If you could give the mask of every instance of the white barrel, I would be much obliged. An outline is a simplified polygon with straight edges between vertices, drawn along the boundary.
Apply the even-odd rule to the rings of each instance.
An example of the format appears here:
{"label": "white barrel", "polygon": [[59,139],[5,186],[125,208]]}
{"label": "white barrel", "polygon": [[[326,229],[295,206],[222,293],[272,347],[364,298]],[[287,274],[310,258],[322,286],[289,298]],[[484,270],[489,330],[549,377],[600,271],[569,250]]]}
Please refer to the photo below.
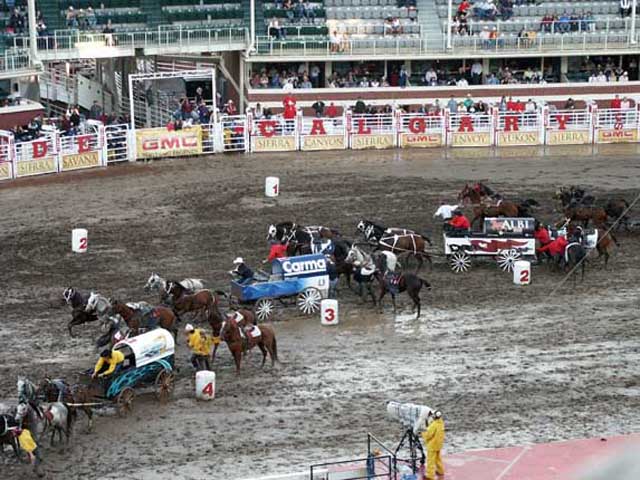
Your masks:
{"label": "white barrel", "polygon": [[339,316],[338,301],[334,299],[325,299],[321,301],[321,324],[330,326],[334,325],[338,325],[339,321]]}
{"label": "white barrel", "polygon": [[519,285],[529,285],[531,282],[531,265],[529,261],[522,260],[514,262],[513,276],[513,280],[514,284]]}
{"label": "white barrel", "polygon": [[78,253],[86,253],[88,246],[88,231],[82,228],[72,229],[72,251]]}
{"label": "white barrel", "polygon": [[265,195],[268,197],[277,197],[279,194],[279,178],[270,176],[266,177],[265,184]]}
{"label": "white barrel", "polygon": [[200,400],[211,400],[215,398],[215,379],[216,377],[215,372],[211,371],[204,370],[202,371],[197,371],[195,379],[196,398]]}

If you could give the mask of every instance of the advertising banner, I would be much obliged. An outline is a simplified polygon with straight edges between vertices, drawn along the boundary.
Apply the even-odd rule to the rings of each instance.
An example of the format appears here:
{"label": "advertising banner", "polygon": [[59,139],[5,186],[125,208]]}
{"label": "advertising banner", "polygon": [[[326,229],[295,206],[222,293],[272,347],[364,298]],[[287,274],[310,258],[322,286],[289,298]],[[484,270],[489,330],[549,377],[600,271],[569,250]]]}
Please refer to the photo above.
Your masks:
{"label": "advertising banner", "polygon": [[36,175],[57,172],[56,157],[46,157],[44,158],[39,158],[26,161],[17,161],[17,177]]}
{"label": "advertising banner", "polygon": [[301,149],[307,151],[330,150],[342,149],[346,148],[344,133],[339,135],[310,135],[302,136]]}
{"label": "advertising banner", "polygon": [[416,134],[412,133],[400,133],[400,147],[405,148],[419,148],[438,147],[443,144],[443,138],[442,134],[436,133],[429,133],[425,132]]}
{"label": "advertising banner", "polygon": [[559,131],[547,131],[547,144],[552,145],[557,145],[586,144],[591,143],[589,130],[563,130]]}
{"label": "advertising banner", "polygon": [[385,149],[394,147],[394,135],[390,133],[388,134],[380,134],[366,135],[352,134],[351,139],[351,148],[356,150],[359,149]]}
{"label": "advertising banner", "polygon": [[194,155],[203,153],[202,148],[202,130],[200,126],[194,126],[186,129],[174,131],[170,131],[165,128],[156,128],[136,130],[136,142],[137,158],[142,159]]}
{"label": "advertising banner", "polygon": [[3,162],[4,163],[0,163],[0,180],[4,180],[11,179],[12,177],[12,165],[11,163]]}
{"label": "advertising banner", "polygon": [[252,137],[253,143],[252,151],[257,152],[268,152],[289,151],[296,150],[296,137],[293,135],[286,136],[256,137]]}
{"label": "advertising banner", "polygon": [[635,128],[631,129],[627,128],[621,129],[617,129],[599,129],[597,133],[597,143],[630,143],[638,141],[638,130]]}
{"label": "advertising banner", "polygon": [[506,131],[497,133],[497,146],[514,146],[537,145],[542,143],[540,131]]}
{"label": "advertising banner", "polygon": [[100,152],[95,151],[81,153],[62,156],[62,162],[61,166],[63,171],[91,168],[100,166]]}
{"label": "advertising banner", "polygon": [[491,133],[487,131],[488,132],[451,132],[451,145],[459,147],[468,147],[489,146],[492,144]]}

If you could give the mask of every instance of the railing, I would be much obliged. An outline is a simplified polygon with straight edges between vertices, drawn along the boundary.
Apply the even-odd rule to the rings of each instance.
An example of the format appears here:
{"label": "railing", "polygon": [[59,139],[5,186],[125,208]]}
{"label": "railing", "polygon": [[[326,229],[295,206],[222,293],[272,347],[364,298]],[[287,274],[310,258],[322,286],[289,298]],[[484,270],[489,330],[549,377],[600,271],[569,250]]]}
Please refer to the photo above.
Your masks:
{"label": "railing", "polygon": [[[492,30],[495,26],[497,32],[503,32],[518,33],[523,29],[528,32],[545,33],[566,33],[570,34],[595,32],[608,33],[617,31],[617,33],[626,32],[630,29],[630,25],[629,18],[621,19],[608,17],[604,19],[587,19],[565,22],[556,21],[548,22],[543,22],[541,17],[534,20],[526,20],[516,19],[505,21],[499,19],[493,20],[474,20],[472,19],[467,22],[467,30],[473,34],[477,34],[487,27]],[[442,32],[446,34],[448,21],[441,22]],[[455,22],[452,22],[452,28],[456,28]]]}
{"label": "railing", "polygon": [[341,57],[345,56],[384,57],[403,55],[415,56],[432,54],[487,53],[506,54],[520,52],[524,53],[547,52],[591,52],[599,49],[629,51],[640,51],[640,44],[631,42],[629,33],[614,33],[583,32],[570,35],[556,35],[540,34],[533,38],[504,37],[490,40],[482,39],[478,36],[453,36],[452,41],[452,49],[447,49],[439,42],[428,42],[426,38],[399,37],[393,38],[350,39],[342,42],[338,48],[332,46],[328,39],[310,38],[303,38],[291,40],[278,40],[267,37],[258,37],[252,55],[270,57],[296,56],[300,57],[319,56]]}
{"label": "railing", "polygon": [[[172,29],[160,28],[152,30],[134,31],[130,32],[102,33],[75,31],[68,33],[37,37],[38,52],[43,55],[56,57],[62,54],[69,54],[70,51],[93,58],[100,56],[113,56],[114,52],[113,48],[186,48],[195,46],[200,48],[204,45],[209,45],[213,47],[233,46],[239,43],[243,44],[241,48],[247,48],[249,36],[247,28],[239,28],[216,29],[206,28],[178,28]],[[28,37],[14,37],[14,44],[15,48],[28,48],[30,41]]]}
{"label": "railing", "polygon": [[22,50],[23,51],[13,52],[5,51],[4,55],[0,55],[0,74],[6,72],[10,72],[28,69],[32,67],[28,51]]}
{"label": "railing", "polygon": [[[383,479],[391,480],[394,477],[392,467],[392,457],[388,455],[374,457],[333,462],[314,465],[310,466],[310,480],[326,480],[333,477],[348,480],[360,480]],[[331,473],[335,473],[332,477]]]}

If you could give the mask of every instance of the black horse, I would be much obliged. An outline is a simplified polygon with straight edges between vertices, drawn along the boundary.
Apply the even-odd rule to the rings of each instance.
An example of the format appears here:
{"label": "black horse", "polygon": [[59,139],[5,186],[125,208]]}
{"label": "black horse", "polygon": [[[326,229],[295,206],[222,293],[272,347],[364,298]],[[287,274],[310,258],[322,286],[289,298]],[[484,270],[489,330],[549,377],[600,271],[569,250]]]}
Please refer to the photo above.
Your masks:
{"label": "black horse", "polygon": [[[382,300],[387,293],[391,294],[394,311],[394,315],[397,311],[396,300],[396,296],[395,289],[399,293],[406,292],[413,302],[413,310],[417,310],[416,318],[419,318],[421,311],[420,289],[424,286],[429,292],[432,288],[429,282],[421,278],[416,274],[409,272],[404,272],[400,274],[390,274],[387,269],[386,264],[386,258],[384,255],[374,256],[376,264],[376,271],[375,275],[380,285],[380,294],[378,299],[378,303],[382,309]],[[390,284],[395,281],[395,285]]]}
{"label": "black horse", "polygon": [[86,312],[85,309],[89,298],[89,294],[83,294],[74,288],[72,287],[67,287],[63,293],[63,298],[67,305],[70,305],[72,309],[72,320],[67,324],[70,336],[74,337],[72,330],[73,327],[79,325],[89,322],[97,321],[98,319],[96,312]]}
{"label": "black horse", "polygon": [[292,222],[283,222],[276,224],[269,225],[267,239],[272,241],[276,241],[289,244],[287,252],[289,256],[307,254],[312,253],[312,245],[314,241],[318,241],[322,239],[336,239],[340,237],[339,231],[332,228],[321,226],[302,226]]}
{"label": "black horse", "polygon": [[17,459],[21,460],[21,455],[16,436],[14,435],[13,430],[19,426],[14,415],[8,414],[0,414],[0,452],[4,452],[4,445],[10,445]]}

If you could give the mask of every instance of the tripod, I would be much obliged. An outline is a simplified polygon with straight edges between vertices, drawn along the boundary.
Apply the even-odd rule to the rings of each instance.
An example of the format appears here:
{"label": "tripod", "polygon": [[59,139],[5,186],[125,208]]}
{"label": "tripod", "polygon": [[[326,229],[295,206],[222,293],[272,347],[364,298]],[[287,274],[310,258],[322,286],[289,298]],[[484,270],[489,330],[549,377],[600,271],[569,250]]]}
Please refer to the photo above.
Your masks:
{"label": "tripod", "polygon": [[405,446],[405,442],[408,442],[408,447],[410,454],[410,456],[408,460],[411,465],[412,473],[415,474],[418,472],[418,467],[417,463],[418,459],[418,451],[420,454],[420,464],[422,467],[425,463],[425,455],[419,437],[414,432],[412,428],[407,428],[394,453],[394,459],[398,459],[398,452]]}

